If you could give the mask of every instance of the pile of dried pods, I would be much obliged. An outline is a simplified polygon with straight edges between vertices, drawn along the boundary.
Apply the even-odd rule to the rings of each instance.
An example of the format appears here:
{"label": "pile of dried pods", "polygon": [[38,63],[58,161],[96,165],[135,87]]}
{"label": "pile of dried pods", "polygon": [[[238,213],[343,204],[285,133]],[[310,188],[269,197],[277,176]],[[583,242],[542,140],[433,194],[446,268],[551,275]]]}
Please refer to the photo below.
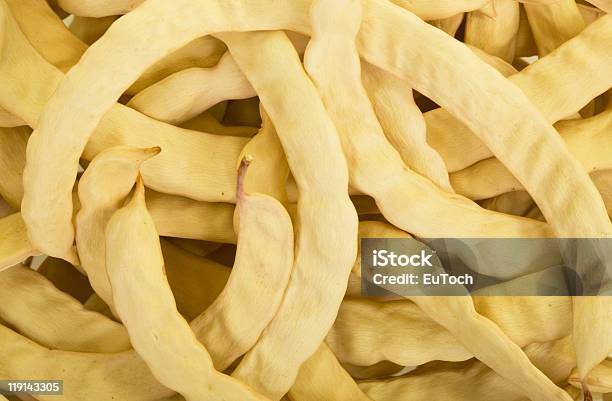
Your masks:
{"label": "pile of dried pods", "polygon": [[[0,380],[63,380],[63,395],[33,395],[34,399],[60,401],[292,400],[297,401],[524,401],[612,400],[612,297],[495,296],[372,298],[360,294],[359,238],[460,237],[612,237],[612,17],[612,0],[119,0],[0,0]],[[525,254],[485,273],[518,278],[544,269]]]}

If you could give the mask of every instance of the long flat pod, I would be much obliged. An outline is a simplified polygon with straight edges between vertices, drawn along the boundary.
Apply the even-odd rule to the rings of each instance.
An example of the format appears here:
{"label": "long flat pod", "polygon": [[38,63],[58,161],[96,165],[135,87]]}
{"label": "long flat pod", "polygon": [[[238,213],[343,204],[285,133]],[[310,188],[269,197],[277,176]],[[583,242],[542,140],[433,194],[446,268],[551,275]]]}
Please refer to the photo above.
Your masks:
{"label": "long flat pod", "polygon": [[79,181],[78,191],[81,208],[76,217],[76,243],[81,264],[87,274],[92,287],[108,306],[113,309],[112,291],[106,271],[105,260],[105,228],[113,213],[119,209],[134,185],[142,163],[160,152],[160,148],[150,148],[146,149],[123,147],[114,147],[102,152],[92,160]]}
{"label": "long flat pod", "polygon": [[[311,9],[312,37],[304,57],[305,68],[314,81],[337,128],[349,161],[352,185],[358,187],[374,186],[363,171],[370,171],[374,157],[367,158],[369,151],[376,156],[385,155],[383,141],[376,142],[374,135],[383,136],[382,129],[377,121],[365,90],[361,84],[360,62],[355,43],[355,38],[361,23],[361,8],[358,1],[348,0],[344,2],[324,0],[314,1]],[[418,297],[409,297],[434,320],[447,329],[468,349],[478,358],[508,380],[519,386],[524,393],[534,400],[566,399],[566,394],[530,363],[528,359],[514,343],[494,323],[475,312],[471,297]],[[384,214],[386,209],[382,199],[378,198],[378,203]],[[352,118],[355,114],[360,116],[359,121]]]}
{"label": "long flat pod", "polygon": [[398,151],[406,165],[418,173],[430,179],[441,188],[453,193],[443,161],[438,153],[426,143],[426,130],[425,121],[413,98],[412,88],[404,81],[383,70],[368,63],[362,63],[362,81],[386,136]]}
{"label": "long flat pod", "polygon": [[[156,122],[116,104],[103,121],[86,148],[84,156],[89,159],[106,147],[120,144],[143,147],[161,145],[165,150],[164,155],[151,162],[143,172],[147,184],[165,192],[179,193],[202,200],[231,200],[234,192],[234,159],[228,160],[214,155],[225,155],[231,159],[233,141],[210,141],[207,136],[197,136]],[[575,52],[571,59],[580,59],[587,54],[590,61],[588,65],[589,71],[565,76],[576,68],[563,57],[548,69],[561,77],[553,80],[551,74],[543,73],[540,77],[535,71],[547,72],[547,68],[534,68],[542,65],[548,57],[536,63],[525,71],[531,71],[529,82],[536,84],[530,94],[537,95],[539,100],[547,100],[551,104],[545,108],[564,116],[568,107],[577,110],[582,106],[570,106],[575,103],[587,102],[595,95],[587,95],[584,90],[595,90],[594,84],[603,84],[601,72],[606,71],[599,66],[606,65],[600,56],[608,54],[601,49],[606,42],[605,30],[598,29],[588,36],[582,35],[567,43],[573,43],[579,38],[583,38],[572,46],[577,52],[568,47],[567,56]],[[41,109],[57,85],[57,73],[41,64],[43,60],[32,55],[19,69],[25,71],[23,67],[38,66],[28,71],[28,76],[40,76],[35,81],[30,81],[27,87],[32,89],[26,96],[22,93],[10,97],[11,108],[21,105],[19,115],[27,115],[34,126]],[[184,186],[180,180],[168,180],[173,168],[180,164],[175,161],[178,154],[185,155],[185,149],[199,149],[198,153],[209,152],[209,157],[180,157],[190,171],[199,173],[199,179]],[[23,43],[15,59],[22,59],[32,51],[26,51],[30,45],[22,42],[24,36],[20,33],[8,41],[6,50]],[[1,84],[7,89],[19,82],[20,73],[5,72],[13,78]],[[187,147],[180,146],[183,142],[168,140],[177,133],[190,139]],[[552,96],[546,95],[557,88],[567,88],[567,95]],[[460,135],[466,128],[456,124],[452,128],[456,136]],[[6,27],[10,28],[15,21],[7,15]],[[37,84],[44,87],[32,88],[32,82]],[[461,157],[466,157],[471,153],[460,153]],[[492,154],[488,150],[484,157]],[[524,91],[526,85],[520,85]],[[238,150],[233,153],[235,159]],[[593,57],[593,52],[599,56]]]}
{"label": "long flat pod", "polygon": [[0,345],[3,351],[0,355],[0,375],[17,380],[39,380],[43,378],[57,377],[58,372],[62,372],[62,378],[64,382],[63,395],[45,396],[48,400],[71,401],[88,401],[94,399],[98,401],[128,400],[137,401],[149,401],[170,396],[176,393],[162,385],[156,380],[141,357],[134,351],[115,353],[88,353],[52,350],[40,345],[0,324]]}
{"label": "long flat pod", "polygon": [[496,15],[492,18],[477,10],[467,13],[465,31],[465,43],[469,44],[481,49],[489,54],[499,57],[509,62],[514,61],[516,46],[515,38],[519,28],[520,14],[518,1],[513,0],[494,0]]}
{"label": "long flat pod", "polygon": [[[428,26],[419,26],[419,21],[409,15],[395,12],[383,2],[370,1],[364,3],[364,23],[358,37],[359,48],[368,50],[362,55],[374,63],[384,64],[386,68],[407,79],[415,89],[431,98],[458,118],[478,135],[507,168],[520,180],[538,204],[558,235],[577,236],[600,236],[610,231],[610,223],[600,196],[587,175],[567,150],[555,130],[529,102],[520,89],[506,82],[498,72],[476,60],[472,53],[435,28]],[[420,69],[408,71],[408,66],[413,64],[415,54],[398,51],[402,46],[398,38],[411,36],[416,43],[428,43],[427,49],[437,49],[436,58],[419,58]],[[459,73],[459,69],[442,67],[442,65],[469,65],[477,80],[466,80],[465,75]],[[460,83],[452,98],[443,96],[448,90],[448,82]],[[394,26],[395,36],[384,35],[384,26]],[[556,214],[557,210],[573,210],[572,214]],[[384,45],[372,38],[385,38]],[[492,99],[501,103],[493,107],[490,103]],[[521,152],[517,151],[515,143],[521,143]],[[407,33],[398,35],[396,31],[405,29]],[[426,65],[435,59],[435,65]],[[487,105],[477,105],[481,101]],[[533,167],[537,159],[537,168]],[[376,24],[377,19],[382,23]]]}
{"label": "long flat pod", "polygon": [[199,340],[208,348],[215,365],[219,370],[224,370],[236,359],[253,347],[264,329],[274,316],[280,304],[293,267],[293,229],[289,215],[282,205],[273,198],[260,194],[248,194],[244,187],[246,169],[250,161],[246,158],[241,162],[238,180],[237,203],[234,217],[238,239],[235,261],[228,282],[220,295],[191,325]]}
{"label": "long flat pod", "polygon": [[[609,72],[609,66],[612,62],[612,55],[607,45],[612,39],[612,16],[604,16],[597,20],[578,35],[520,72],[510,77],[510,81],[521,89],[549,122],[556,122],[578,111],[594,98],[612,87],[612,76]],[[443,109],[439,109],[424,114],[427,123],[429,143],[442,155],[450,172],[457,171],[485,158],[493,156],[491,151],[478,136],[473,135],[469,128],[460,122]],[[478,145],[478,152],[467,152],[459,150],[451,153],[436,144],[444,141],[444,136],[449,136],[447,132],[452,132],[451,140],[458,143],[465,142],[474,143],[469,147],[474,150]],[[586,60],[590,61],[585,65],[575,63],[574,60]],[[497,132],[497,128],[492,128],[492,132]]]}
{"label": "long flat pod", "polygon": [[[419,401],[424,399],[438,401],[452,400],[461,401],[521,401],[526,400],[518,388],[502,378],[479,361],[471,361],[463,364],[440,364],[419,370],[403,377],[391,378],[384,380],[363,381],[359,384],[366,394],[378,401]],[[575,362],[570,336],[557,341],[546,343],[535,343],[526,347],[525,351],[534,363],[556,382],[560,382],[567,379]],[[566,399],[573,399],[566,394]]]}
{"label": "long flat pod", "polygon": [[[90,160],[103,150],[115,146],[151,147],[160,145],[166,151],[142,170],[147,186],[168,193],[179,194],[201,200],[216,201],[232,201],[235,194],[235,165],[241,150],[247,142],[246,138],[224,137],[183,129],[159,122],[121,104],[115,104],[103,119],[85,149],[83,159]],[[0,103],[8,105],[12,113],[19,115],[32,127],[36,127],[41,112],[64,75],[40,56],[28,41],[7,8],[3,8],[1,15],[3,19],[2,29],[6,39],[0,60],[0,89]],[[197,179],[181,180],[176,178],[187,174]],[[181,175],[176,172],[180,167]],[[6,7],[1,2],[0,7]]]}
{"label": "long flat pod", "polygon": [[113,353],[128,350],[131,346],[126,332],[122,325],[93,312],[87,311],[80,302],[55,288],[52,283],[36,272],[20,264],[0,273],[0,318],[40,344],[51,348],[69,351]]}
{"label": "long flat pod", "polygon": [[[286,35],[280,31],[244,34],[234,33],[222,36],[234,58],[257,92],[277,131],[298,188],[296,255],[294,269],[281,307],[253,349],[246,355],[233,373],[273,399],[278,399],[289,390],[295,379],[300,365],[317,349],[332,324],[343,296],[350,269],[356,256],[357,218],[355,210],[348,197],[348,172],[337,134],[313,85],[306,75],[296,52]],[[268,358],[274,354],[281,354],[284,358]],[[273,69],[268,60],[275,60]],[[301,110],[298,116],[292,110]]]}
{"label": "long flat pod", "polygon": [[169,285],[165,276],[163,259],[157,232],[144,202],[144,186],[140,178],[130,202],[114,214],[107,225],[106,233],[107,267],[117,311],[125,324],[135,350],[143,357],[154,374],[162,383],[184,395],[187,400],[266,400],[241,382],[217,372],[207,351],[197,340],[188,324],[179,314]]}
{"label": "long flat pod", "polygon": [[549,5],[535,4],[526,4],[524,5],[529,22],[540,56],[544,56],[552,51],[568,40],[580,33],[585,27],[585,23],[575,0],[559,0],[558,2]]}
{"label": "long flat pod", "polygon": [[[344,300],[335,323],[326,338],[326,342],[341,362],[365,366],[388,360],[402,366],[418,366],[435,360],[454,361],[464,361],[475,356],[449,332],[426,315],[416,304],[404,300],[380,302],[366,299],[349,298]],[[519,346],[525,346],[531,343],[556,340],[571,334],[571,299],[567,297],[492,297],[474,297],[476,311],[498,325],[509,338]]]}
{"label": "long flat pod", "polygon": [[249,83],[236,65],[230,54],[226,53],[216,66],[207,69],[199,68],[191,68],[180,71],[154,84],[140,92],[129,101],[129,106],[155,119],[177,125],[198,115],[221,101],[232,99],[243,99],[252,97],[256,95]]}

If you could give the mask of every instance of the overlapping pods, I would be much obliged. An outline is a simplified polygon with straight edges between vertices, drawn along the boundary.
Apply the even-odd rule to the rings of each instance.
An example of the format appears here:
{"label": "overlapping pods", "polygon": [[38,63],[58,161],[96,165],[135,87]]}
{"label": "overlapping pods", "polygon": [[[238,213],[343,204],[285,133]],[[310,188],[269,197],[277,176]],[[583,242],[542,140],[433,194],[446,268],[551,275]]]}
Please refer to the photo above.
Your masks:
{"label": "overlapping pods", "polygon": [[[560,287],[569,283],[557,273],[562,255],[548,247],[534,247],[478,269],[478,273],[506,281],[465,296],[366,297],[362,295],[360,241],[366,238],[470,237],[474,238],[611,237],[612,179],[612,3],[607,0],[267,0],[237,1],[215,0],[0,0],[0,380],[62,379],[63,395],[32,395],[33,399],[71,401],[291,400],[296,401],[538,400],[609,399],[612,391],[612,300],[609,296],[491,296],[495,291],[531,288],[551,276]],[[595,249],[609,265],[608,251],[603,245]]]}

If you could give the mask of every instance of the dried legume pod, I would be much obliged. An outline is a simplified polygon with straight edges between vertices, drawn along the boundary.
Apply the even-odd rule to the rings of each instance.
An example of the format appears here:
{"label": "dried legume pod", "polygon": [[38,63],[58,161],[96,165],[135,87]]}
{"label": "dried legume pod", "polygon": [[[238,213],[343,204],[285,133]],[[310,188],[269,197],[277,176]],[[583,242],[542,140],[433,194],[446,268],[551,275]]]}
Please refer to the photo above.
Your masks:
{"label": "dried legume pod", "polygon": [[540,56],[544,56],[551,52],[565,42],[580,33],[585,27],[584,21],[575,0],[561,0],[550,5],[532,4],[526,4],[524,5],[534,38],[538,48],[538,52]]}
{"label": "dried legume pod", "polygon": [[221,101],[232,99],[243,99],[252,97],[256,95],[252,88],[233,60],[227,52],[220,60],[217,65],[208,69],[196,68],[185,69],[174,74],[141,91],[129,101],[128,106],[158,120],[177,125],[198,115]]}
{"label": "dried legume pod", "polygon": [[[602,170],[612,169],[612,137],[608,134],[612,128],[612,111],[606,111],[593,117],[583,120],[570,120],[557,123],[556,127],[566,143],[568,149],[582,165],[586,172],[591,173]],[[467,168],[451,174],[451,183],[457,192],[466,196],[471,199],[485,199],[505,193],[522,189],[521,185],[497,159],[491,158],[479,162]]]}
{"label": "dried legume pod", "polygon": [[[606,46],[612,39],[612,16],[605,16],[596,21],[578,35],[516,75],[509,77],[511,81],[520,88],[547,119],[553,123],[578,111],[598,95],[612,87],[612,76],[608,72],[608,67],[612,62],[612,57]],[[428,142],[441,154],[450,172],[457,171],[492,155],[491,151],[479,141],[484,152],[470,152],[460,151],[451,153],[435,144],[441,142],[435,138],[446,136],[445,132],[452,132],[453,140],[457,142],[475,140],[465,125],[459,124],[444,110],[436,110],[424,114],[427,125]],[[569,60],[587,59],[591,60],[587,66],[579,66]],[[471,145],[469,149],[476,149],[477,145]],[[493,127],[492,132],[496,131]]]}
{"label": "dried legume pod", "polygon": [[[304,57],[304,65],[317,87],[342,139],[349,165],[356,170],[350,170],[352,186],[363,188],[363,183],[368,181],[358,174],[373,169],[366,167],[374,164],[370,161],[366,163],[368,153],[376,149],[375,156],[380,157],[381,141],[375,142],[371,133],[382,135],[382,130],[375,117],[365,91],[361,85],[359,58],[354,40],[361,23],[361,9],[358,2],[352,2],[350,7],[322,0],[314,2],[311,9],[312,37]],[[535,400],[563,399],[567,396],[530,363],[528,359],[512,341],[506,337],[499,327],[476,312],[470,297],[409,297],[433,319],[448,330],[477,357],[505,378],[520,386],[527,396]],[[354,166],[349,163],[358,159],[355,155],[361,156],[360,164]],[[380,197],[377,202],[385,214],[385,208]],[[355,113],[361,117],[358,121],[351,118]],[[334,67],[343,61],[345,68]],[[359,151],[359,147],[364,145],[368,148]]]}
{"label": "dried legume pod", "polygon": [[0,273],[0,317],[20,332],[44,346],[67,351],[112,353],[127,350],[131,348],[127,334],[120,324],[103,318],[96,313],[85,310],[82,304],[68,295],[60,291],[50,282],[36,272],[20,264]]}
{"label": "dried legume pod", "polygon": [[124,147],[115,147],[106,150],[97,155],[91,162],[79,180],[78,191],[81,208],[77,214],[75,223],[76,231],[76,242],[79,258],[93,288],[109,307],[114,311],[114,305],[111,288],[106,270],[105,255],[105,229],[110,218],[121,206],[134,185],[142,163],[161,152],[161,148],[149,148],[145,149]]}
{"label": "dried legume pod", "polygon": [[87,47],[84,43],[69,33],[66,27],[62,24],[49,23],[52,21],[60,21],[54,12],[44,0],[5,0],[18,23],[20,28],[28,38],[31,44],[37,49],[45,49],[39,53],[49,62],[64,72],[70,69],[79,59]]}
{"label": "dried legume pod", "polygon": [[[384,360],[388,360],[403,366],[420,365],[434,360],[461,361],[472,358],[473,354],[457,341],[453,335],[432,320],[414,303],[407,301],[398,301],[378,302],[365,299],[348,298],[343,301],[336,321],[326,338],[326,342],[341,362],[359,365],[371,365]],[[571,331],[571,299],[567,297],[493,297],[474,297],[476,311],[497,324],[512,341],[521,346],[536,342],[552,341],[568,335]]]}
{"label": "dried legume pod", "polygon": [[288,204],[288,197],[286,187],[287,179],[290,172],[283,149],[273,124],[270,118],[260,104],[260,113],[262,121],[262,125],[257,135],[251,139],[243,149],[241,153],[241,160],[245,157],[249,155],[254,159],[249,168],[249,174],[244,183],[246,192],[255,192],[268,195],[276,199],[283,204]]}
{"label": "dried legume pod", "polygon": [[[122,145],[138,147],[164,146],[165,152],[142,171],[148,186],[159,189],[160,179],[165,192],[188,194],[194,198],[223,201],[232,200],[235,193],[235,164],[241,149],[246,144],[247,139],[229,137],[220,139],[216,136],[181,129],[158,122],[122,105],[115,105],[107,118],[103,119],[97,131],[103,134],[94,136],[85,150],[83,157],[89,161],[99,152],[109,147]],[[3,72],[0,76],[1,81],[0,102],[9,102],[14,113],[22,116],[32,126],[36,126],[39,113],[55,89],[62,75],[40,57],[27,41],[17,26],[10,13],[3,13],[5,20],[5,33],[11,39],[6,42],[0,67]],[[201,177],[197,180],[176,180],[176,176],[182,176],[186,174]],[[168,172],[158,171],[159,166],[164,170],[171,168]],[[175,140],[176,135],[182,137],[182,141]],[[182,165],[180,174],[175,170]],[[186,158],[187,153],[195,156]],[[185,190],[178,190],[180,186]]]}
{"label": "dried legume pod", "polygon": [[188,324],[178,313],[170,287],[165,278],[162,253],[153,221],[147,211],[144,199],[144,186],[140,178],[130,202],[114,214],[107,225],[106,233],[107,267],[117,311],[125,324],[132,344],[137,352],[143,357],[155,376],[163,383],[176,390],[188,400],[222,399],[229,400],[266,400],[239,381],[215,371],[209,353],[197,340]]}
{"label": "dried legume pod", "polygon": [[[233,376],[240,378],[273,399],[278,399],[289,390],[295,379],[300,365],[317,349],[332,324],[345,290],[349,272],[356,255],[357,216],[347,194],[348,172],[337,134],[314,87],[306,75],[295,50],[283,32],[262,32],[246,34],[234,33],[221,35],[234,58],[253,86],[276,129],[298,188],[296,256],[293,272],[283,301],[278,312],[259,340],[234,371]],[[287,356],[282,359],[270,359],[265,356],[278,353]],[[285,110],[300,110],[299,116]],[[276,61],[272,69],[268,62],[272,59]],[[335,222],[333,229],[327,224],[331,221]]]}
{"label": "dried legume pod", "polygon": [[236,236],[232,224],[234,209],[233,205],[225,203],[217,203],[201,202],[179,196],[167,195],[153,191],[147,191],[147,207],[155,222],[159,234],[163,236],[197,239],[226,243],[236,243]]}
{"label": "dried legume pod", "polygon": [[0,345],[3,351],[0,355],[0,375],[16,380],[38,380],[42,377],[49,378],[54,377],[61,371],[64,382],[64,394],[52,398],[61,401],[83,401],[95,399],[102,401],[122,400],[145,401],[171,396],[174,392],[164,387],[156,380],[141,357],[134,351],[104,354],[51,350],[32,341],[0,324]]}
{"label": "dried legume pod", "polygon": [[496,16],[492,18],[477,10],[467,14],[465,30],[465,43],[469,44],[481,49],[489,54],[499,57],[508,62],[514,61],[516,43],[515,38],[519,28],[520,13],[518,1],[512,0],[496,0],[491,2],[495,5]]}
{"label": "dried legume pod", "polygon": [[[443,363],[412,372],[404,377],[392,378],[380,381],[365,381],[358,384],[366,394],[377,401],[415,401],[424,399],[438,401],[449,400],[468,401],[525,401],[524,397],[516,386],[503,379],[479,361],[470,361],[462,364],[453,364]],[[561,382],[567,379],[576,362],[571,344],[571,338],[567,337],[553,342],[532,344],[526,347],[525,351],[536,365],[545,372],[554,382]],[[565,394],[566,399],[573,399]]]}
{"label": "dried legume pod", "polygon": [[453,192],[444,163],[439,154],[426,143],[426,130],[425,121],[421,112],[414,102],[411,87],[404,81],[368,63],[362,63],[362,80],[375,112],[387,138],[399,153],[404,163],[416,172],[428,178],[444,190]]}
{"label": "dried legume pod", "polygon": [[236,359],[254,346],[264,329],[274,316],[280,304],[293,267],[293,229],[290,217],[282,205],[274,199],[266,195],[246,193],[244,184],[250,159],[246,158],[241,162],[238,179],[237,202],[234,218],[238,237],[236,257],[229,280],[221,293],[207,309],[192,322],[191,326],[198,338],[208,348],[216,368],[223,371]]}

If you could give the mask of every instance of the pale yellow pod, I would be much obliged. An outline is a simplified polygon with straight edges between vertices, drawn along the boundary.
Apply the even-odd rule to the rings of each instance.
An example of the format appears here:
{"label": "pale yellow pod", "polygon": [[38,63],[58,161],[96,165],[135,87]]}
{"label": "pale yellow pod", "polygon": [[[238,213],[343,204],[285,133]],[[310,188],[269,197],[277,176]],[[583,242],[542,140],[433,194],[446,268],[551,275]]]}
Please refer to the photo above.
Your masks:
{"label": "pale yellow pod", "polygon": [[140,92],[129,101],[127,105],[155,119],[177,125],[195,117],[221,101],[232,99],[243,99],[252,97],[256,95],[253,89],[233,60],[230,54],[226,52],[217,65],[208,69],[192,68],[180,71],[152,85]]}
{"label": "pale yellow pod", "polygon": [[67,351],[90,352],[120,352],[132,348],[127,335],[122,325],[111,320],[103,318],[96,313],[85,310],[82,304],[73,298],[57,289],[52,283],[36,272],[20,264],[0,273],[0,317],[20,332],[44,346]]}
{"label": "pale yellow pod", "polygon": [[[550,122],[556,122],[578,111],[594,98],[612,87],[612,74],[608,74],[608,67],[612,62],[612,57],[606,45],[612,40],[612,16],[606,16],[599,19],[588,27],[576,37],[570,40],[548,55],[509,79],[522,90]],[[450,172],[454,172],[493,155],[481,140],[470,134],[467,126],[459,123],[444,110],[438,109],[424,114],[426,120],[428,141],[442,156]],[[588,59],[591,61],[585,66],[578,66],[570,60]],[[453,132],[452,138],[445,138],[447,132]],[[452,146],[459,143],[458,147]]]}
{"label": "pale yellow pod", "polygon": [[[305,68],[313,79],[338,130],[349,161],[352,185],[361,189],[369,185],[365,173],[374,170],[374,157],[393,153],[381,151],[385,142],[374,140],[373,133],[383,137],[382,130],[375,117],[366,93],[361,85],[359,57],[355,45],[355,38],[361,22],[361,10],[358,2],[342,7],[336,3],[322,1],[313,3],[311,17],[313,33],[304,57]],[[505,378],[519,386],[524,393],[534,400],[564,399],[567,395],[530,363],[528,359],[521,351],[495,324],[478,314],[474,308],[470,297],[409,297],[416,303],[435,321],[450,331],[467,348],[477,357]],[[377,198],[378,203],[384,214],[386,211],[382,198]],[[355,114],[360,116],[359,121],[352,118]],[[356,160],[360,161],[358,165],[351,164]],[[342,63],[343,69],[336,68]],[[393,174],[386,169],[385,174]]]}
{"label": "pale yellow pod", "polygon": [[[273,399],[280,399],[291,387],[302,363],[315,352],[332,324],[346,287],[349,272],[356,255],[357,216],[348,196],[348,172],[338,136],[313,85],[306,75],[293,45],[282,31],[243,34],[235,33],[222,35],[236,61],[259,95],[263,106],[274,124],[298,188],[296,251],[293,272],[283,301],[276,315],[251,351],[246,355],[233,373],[235,377],[242,379]],[[284,358],[268,358],[275,354],[281,354]],[[300,110],[299,115],[289,110]],[[268,60],[276,60],[271,66]]]}
{"label": "pale yellow pod", "polygon": [[100,38],[117,18],[114,16],[102,17],[98,18],[74,16],[72,21],[69,26],[70,31],[85,44],[90,45]]}
{"label": "pale yellow pod", "polygon": [[481,49],[487,53],[499,57],[508,62],[513,62],[516,51],[516,45],[515,38],[518,32],[520,18],[519,3],[515,0],[496,0],[491,2],[495,5],[496,15],[492,18],[477,10],[467,13],[465,31],[465,43]]}
{"label": "pale yellow pod", "polygon": [[416,172],[428,178],[441,188],[449,192],[453,192],[443,160],[426,142],[426,128],[425,121],[421,112],[414,101],[412,89],[406,82],[379,68],[364,62],[362,66],[361,77],[377,117],[387,138],[399,153],[404,163]]}
{"label": "pale yellow pod", "polygon": [[173,237],[198,239],[224,243],[236,243],[236,236],[232,223],[234,208],[232,204],[219,202],[215,203],[198,201],[180,196],[167,195],[153,191],[147,191],[147,206],[160,235]]}
{"label": "pale yellow pod", "polygon": [[86,401],[94,399],[101,401],[125,400],[140,401],[149,401],[173,395],[173,391],[161,385],[153,376],[142,358],[134,351],[115,353],[86,353],[67,351],[51,350],[34,342],[0,324],[0,345],[3,351],[0,355],[0,375],[17,380],[38,380],[42,377],[46,378],[57,377],[58,372],[62,372],[64,383],[64,394],[52,396],[57,401]]}
{"label": "pale yellow pod", "polygon": [[247,175],[247,168],[251,161],[246,157],[239,166],[237,201],[234,218],[238,239],[235,260],[228,282],[221,293],[207,309],[191,323],[191,327],[200,341],[206,346],[217,369],[224,370],[236,359],[253,347],[264,329],[273,318],[280,304],[289,280],[293,266],[294,254],[293,227],[288,213],[278,201],[266,195],[247,193],[244,185]]}
{"label": "pale yellow pod", "polygon": [[560,0],[550,5],[533,4],[529,3],[524,5],[534,38],[538,48],[538,52],[540,56],[545,56],[565,42],[580,33],[586,26],[575,0]]}
{"label": "pale yellow pod", "polygon": [[[64,72],[68,71],[81,57],[87,46],[69,32],[65,26],[49,6],[45,0],[5,0],[18,23],[20,28],[28,38],[30,42],[40,53],[44,59],[59,69]],[[53,23],[58,20],[61,23]]]}
{"label": "pale yellow pod", "polygon": [[41,254],[32,246],[27,237],[27,231],[24,223],[21,217],[20,213],[15,213],[0,219],[0,271],[24,261],[26,258]]}
{"label": "pale yellow pod", "polygon": [[[442,401],[446,400],[467,401],[522,401],[526,400],[517,387],[502,378],[477,360],[460,364],[439,363],[411,373],[403,377],[391,378],[384,380],[362,382],[358,384],[366,394],[377,401],[414,401],[429,400]],[[537,343],[526,346],[525,351],[535,365],[544,371],[554,382],[562,382],[567,379],[575,363],[571,342],[571,338],[567,337],[561,340],[541,344]],[[563,399],[572,400],[569,395],[560,389],[563,393]]]}
{"label": "pale yellow pod", "polygon": [[180,393],[188,400],[266,400],[262,397],[237,380],[215,371],[211,358],[206,349],[199,343],[188,324],[179,314],[169,285],[165,277],[163,259],[158,237],[153,221],[145,208],[143,183],[139,178],[134,194],[128,204],[116,212],[109,221],[106,231],[107,268],[116,308],[126,327],[134,348],[146,361],[155,376],[164,384]]}
{"label": "pale yellow pod", "polygon": [[[260,104],[260,112],[262,121],[262,125],[257,135],[251,139],[241,152],[241,160],[249,155],[252,159],[249,169],[249,173],[244,183],[246,192],[255,192],[268,195],[276,199],[283,204],[288,204],[287,185],[287,180],[290,173],[288,164],[283,149],[272,121]],[[297,194],[292,200],[297,199]]]}
{"label": "pale yellow pod", "polygon": [[[419,365],[436,360],[461,361],[469,359],[474,356],[449,332],[426,315],[416,304],[406,300],[378,302],[366,299],[348,298],[343,301],[336,321],[326,338],[326,342],[341,362],[364,366],[387,360],[403,366]],[[552,341],[570,335],[572,326],[571,301],[570,297],[493,297],[474,297],[475,308],[477,312],[497,324],[511,340],[521,347],[534,342]]]}
{"label": "pale yellow pod", "polygon": [[[598,171],[612,169],[612,138],[609,134],[612,127],[612,109],[585,120],[570,120],[558,122],[555,126],[566,143],[567,148],[581,164],[584,170],[590,174]],[[450,177],[454,189],[459,193],[471,199],[485,199],[505,193],[522,189],[520,182],[495,158],[490,158],[479,162],[465,169],[452,173]]]}
{"label": "pale yellow pod", "polygon": [[[344,46],[333,46],[326,36],[320,42],[319,50],[307,52],[314,47],[312,41],[305,55],[305,67],[315,82],[329,111],[337,126],[349,164],[351,186],[361,192],[375,198],[382,213],[390,222],[407,231],[424,237],[449,236],[468,236],[479,237],[483,234],[505,236],[545,236],[547,228],[526,220],[494,213],[481,209],[475,204],[462,197],[447,193],[405,166],[398,152],[389,144],[373,111],[365,90],[361,85],[359,62],[357,53],[350,41],[344,41]],[[344,65],[342,69],[335,68],[334,58]],[[435,222],[428,217],[433,214],[438,217]],[[448,224],[438,224],[442,220],[447,220]],[[361,119],[355,119],[353,115],[359,115]],[[429,199],[423,203],[418,199]],[[347,63],[350,59],[350,70]]]}
{"label": "pale yellow pod", "polygon": [[105,255],[105,232],[106,226],[113,213],[119,209],[134,185],[142,163],[160,152],[160,148],[150,148],[146,149],[123,147],[115,147],[103,151],[93,159],[81,177],[78,186],[78,191],[81,208],[77,214],[75,223],[76,231],[76,244],[81,265],[85,271],[94,290],[112,310],[114,305],[111,288],[106,270]]}

